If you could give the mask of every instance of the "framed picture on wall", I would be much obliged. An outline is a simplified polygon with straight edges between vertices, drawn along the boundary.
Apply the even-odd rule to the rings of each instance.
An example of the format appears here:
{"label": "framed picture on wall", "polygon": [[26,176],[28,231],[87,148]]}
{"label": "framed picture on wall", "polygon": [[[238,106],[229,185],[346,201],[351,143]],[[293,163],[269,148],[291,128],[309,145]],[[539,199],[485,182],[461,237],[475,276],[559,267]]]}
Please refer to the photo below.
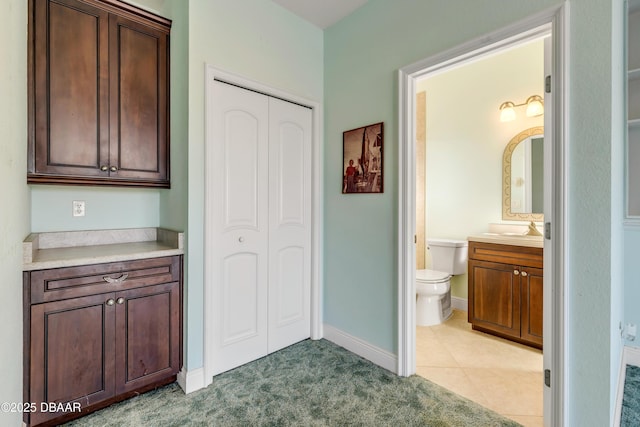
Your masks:
{"label": "framed picture on wall", "polygon": [[383,122],[378,123],[343,132],[343,167],[342,194],[358,193],[383,193]]}

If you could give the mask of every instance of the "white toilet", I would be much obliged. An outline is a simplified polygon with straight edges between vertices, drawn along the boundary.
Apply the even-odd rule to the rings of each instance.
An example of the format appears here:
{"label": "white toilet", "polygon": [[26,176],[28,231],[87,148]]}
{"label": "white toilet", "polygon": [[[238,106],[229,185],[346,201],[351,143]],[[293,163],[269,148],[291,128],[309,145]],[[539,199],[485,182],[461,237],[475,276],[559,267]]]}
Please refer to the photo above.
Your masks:
{"label": "white toilet", "polygon": [[468,255],[468,242],[464,240],[440,239],[431,238],[427,240],[432,262],[431,269],[416,270],[416,324],[420,326],[428,326],[440,324],[452,315],[450,285],[450,279],[452,275],[464,274],[466,272]]}

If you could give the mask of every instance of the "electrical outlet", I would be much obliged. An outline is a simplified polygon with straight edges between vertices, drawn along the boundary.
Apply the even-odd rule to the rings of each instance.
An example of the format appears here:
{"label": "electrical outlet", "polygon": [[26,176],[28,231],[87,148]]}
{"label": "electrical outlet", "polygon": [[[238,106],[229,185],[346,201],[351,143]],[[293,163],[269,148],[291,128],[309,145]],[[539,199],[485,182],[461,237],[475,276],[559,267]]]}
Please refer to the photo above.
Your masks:
{"label": "electrical outlet", "polygon": [[72,208],[73,216],[76,217],[81,217],[85,216],[85,201],[73,201],[72,204]]}
{"label": "electrical outlet", "polygon": [[636,335],[637,329],[635,324],[631,323],[627,323],[625,326],[623,336],[626,340],[630,341],[634,341],[636,337]]}

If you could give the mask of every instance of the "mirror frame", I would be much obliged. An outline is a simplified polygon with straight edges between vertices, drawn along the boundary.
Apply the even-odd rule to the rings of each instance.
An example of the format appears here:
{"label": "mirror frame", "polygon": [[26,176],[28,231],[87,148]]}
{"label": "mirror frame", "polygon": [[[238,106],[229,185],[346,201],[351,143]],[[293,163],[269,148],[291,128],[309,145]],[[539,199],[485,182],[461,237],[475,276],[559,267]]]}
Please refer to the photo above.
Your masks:
{"label": "mirror frame", "polygon": [[534,221],[539,222],[544,220],[544,213],[515,213],[511,212],[511,157],[515,149],[519,143],[531,137],[540,135],[544,136],[544,127],[540,126],[527,129],[519,133],[514,137],[510,141],[505,148],[503,156],[502,169],[503,167],[502,192],[502,220],[519,220]]}

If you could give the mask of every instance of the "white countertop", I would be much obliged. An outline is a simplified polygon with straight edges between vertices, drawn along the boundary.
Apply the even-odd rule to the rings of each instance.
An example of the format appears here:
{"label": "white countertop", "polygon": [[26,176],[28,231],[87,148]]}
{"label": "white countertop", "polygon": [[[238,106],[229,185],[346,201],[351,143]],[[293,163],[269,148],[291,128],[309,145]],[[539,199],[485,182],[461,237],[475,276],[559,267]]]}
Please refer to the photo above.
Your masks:
{"label": "white countertop", "polygon": [[168,256],[184,254],[184,233],[158,228],[141,228],[139,229],[102,230],[46,233],[32,233],[23,241],[23,271],[27,271],[103,263]]}
{"label": "white countertop", "polygon": [[543,248],[543,236],[532,236],[520,234],[500,233],[482,233],[476,235],[468,236],[467,240],[476,242],[500,244],[517,246],[521,246]]}

